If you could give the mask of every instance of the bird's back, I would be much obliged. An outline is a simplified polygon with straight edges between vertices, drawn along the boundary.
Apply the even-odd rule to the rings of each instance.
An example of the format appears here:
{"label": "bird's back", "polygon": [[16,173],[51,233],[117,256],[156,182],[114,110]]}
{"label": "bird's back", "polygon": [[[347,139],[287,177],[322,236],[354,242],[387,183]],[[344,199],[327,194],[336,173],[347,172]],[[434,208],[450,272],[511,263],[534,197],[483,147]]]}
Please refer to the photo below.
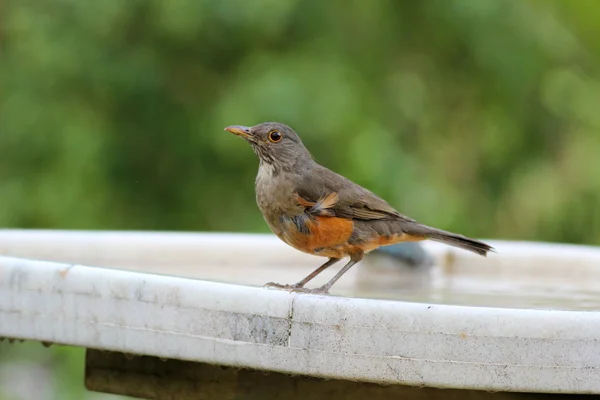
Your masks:
{"label": "bird's back", "polygon": [[302,188],[300,195],[306,198],[313,199],[317,199],[332,193],[337,193],[338,197],[337,207],[343,216],[343,210],[355,206],[359,207],[363,206],[374,211],[377,210],[385,214],[390,219],[399,218],[411,220],[409,218],[402,215],[383,199],[372,192],[347,178],[321,165],[315,163],[315,165],[308,174],[297,175],[303,184],[297,186]]}

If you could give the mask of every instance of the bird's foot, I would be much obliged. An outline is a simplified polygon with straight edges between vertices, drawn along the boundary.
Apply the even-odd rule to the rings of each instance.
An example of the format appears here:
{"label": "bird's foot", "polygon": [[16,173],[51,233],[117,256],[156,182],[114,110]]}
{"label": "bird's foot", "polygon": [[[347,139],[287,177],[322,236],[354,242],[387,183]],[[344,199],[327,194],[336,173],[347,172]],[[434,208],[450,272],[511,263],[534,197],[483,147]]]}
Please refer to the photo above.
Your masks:
{"label": "bird's foot", "polygon": [[263,287],[269,289],[284,290],[288,290],[288,291],[297,289],[301,289],[302,287],[297,284],[291,284],[293,285],[285,284],[281,284],[273,282],[268,282],[270,283],[266,283]]}
{"label": "bird's foot", "polygon": [[280,283],[269,282],[262,287],[269,289],[281,290],[285,290],[293,293],[316,294],[324,295],[328,295],[329,288],[322,287],[311,289],[305,288],[299,283],[294,284],[290,285],[291,284],[278,284]]}
{"label": "bird's foot", "polygon": [[296,288],[291,290],[291,292],[296,293],[312,294],[323,295],[329,295],[329,293],[328,288],[321,287],[312,289],[305,288],[301,287],[303,288]]}

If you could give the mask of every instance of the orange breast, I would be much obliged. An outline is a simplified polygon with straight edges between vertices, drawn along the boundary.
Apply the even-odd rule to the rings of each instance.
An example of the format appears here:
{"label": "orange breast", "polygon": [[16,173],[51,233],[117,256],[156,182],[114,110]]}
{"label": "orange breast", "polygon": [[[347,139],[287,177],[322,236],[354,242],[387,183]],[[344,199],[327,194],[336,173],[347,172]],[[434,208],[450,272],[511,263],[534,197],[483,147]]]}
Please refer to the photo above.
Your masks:
{"label": "orange breast", "polygon": [[349,219],[333,217],[316,217],[315,221],[308,225],[312,234],[310,240],[310,247],[317,248],[323,248],[341,245],[347,243],[353,231],[353,221]]}
{"label": "orange breast", "polygon": [[309,233],[303,233],[298,230],[297,226],[290,221],[283,226],[282,233],[277,235],[287,243],[298,250],[308,253],[328,257],[333,257],[340,258],[351,254],[360,252],[367,253],[381,246],[402,242],[420,241],[426,238],[422,236],[416,236],[403,233],[402,234],[387,236],[379,236],[375,234],[370,240],[365,240],[358,244],[352,244],[348,242],[354,230],[354,224],[352,220],[343,218],[324,216],[320,216],[306,222]]}
{"label": "orange breast", "polygon": [[319,216],[314,219],[307,222],[307,226],[309,233],[302,233],[292,224],[288,224],[286,230],[283,235],[286,242],[297,249],[314,255],[316,249],[328,248],[345,245],[353,232],[353,222],[349,219],[323,216]]}

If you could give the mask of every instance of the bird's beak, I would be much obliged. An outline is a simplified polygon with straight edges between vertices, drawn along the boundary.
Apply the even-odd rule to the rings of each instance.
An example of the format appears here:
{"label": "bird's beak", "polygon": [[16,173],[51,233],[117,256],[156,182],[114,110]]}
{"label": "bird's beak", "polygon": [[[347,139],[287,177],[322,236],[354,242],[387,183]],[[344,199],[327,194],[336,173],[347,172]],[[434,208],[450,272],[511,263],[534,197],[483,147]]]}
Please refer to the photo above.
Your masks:
{"label": "bird's beak", "polygon": [[230,132],[245,139],[250,139],[254,136],[250,133],[252,128],[244,126],[234,125],[233,126],[229,126],[224,129],[225,130]]}

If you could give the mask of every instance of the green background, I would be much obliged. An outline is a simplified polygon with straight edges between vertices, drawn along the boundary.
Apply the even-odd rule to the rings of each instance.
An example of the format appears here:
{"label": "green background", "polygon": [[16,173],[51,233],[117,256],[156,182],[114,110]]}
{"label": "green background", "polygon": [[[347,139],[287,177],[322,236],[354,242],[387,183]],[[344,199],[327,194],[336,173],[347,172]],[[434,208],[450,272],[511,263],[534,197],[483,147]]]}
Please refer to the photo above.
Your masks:
{"label": "green background", "polygon": [[[36,228],[268,232],[254,202],[253,182],[258,162],[248,145],[222,128],[232,124],[252,125],[265,121],[281,121],[295,128],[319,162],[378,193],[401,211],[425,223],[476,237],[600,244],[600,200],[600,2],[593,0],[476,0],[378,1],[266,0],[153,0],[53,1],[7,0],[0,7],[0,228]],[[0,343],[0,400],[19,400],[17,375],[49,386],[40,399],[105,398],[83,392],[80,350]]]}

